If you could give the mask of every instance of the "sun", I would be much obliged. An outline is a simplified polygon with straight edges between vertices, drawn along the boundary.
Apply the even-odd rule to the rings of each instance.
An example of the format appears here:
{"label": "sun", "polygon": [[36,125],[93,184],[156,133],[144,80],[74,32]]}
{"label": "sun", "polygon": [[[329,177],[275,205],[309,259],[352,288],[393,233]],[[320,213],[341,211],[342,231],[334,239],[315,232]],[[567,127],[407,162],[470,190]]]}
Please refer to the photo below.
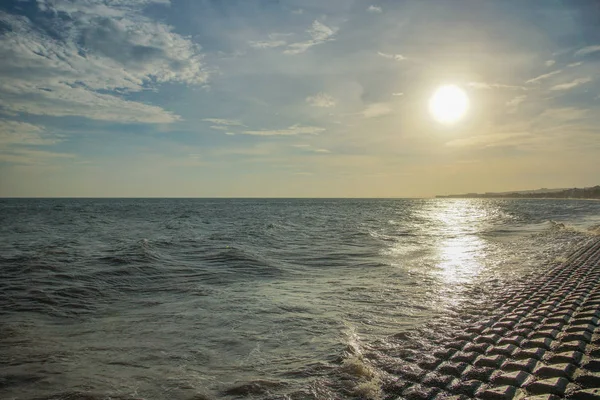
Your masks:
{"label": "sun", "polygon": [[455,85],[445,85],[438,88],[429,101],[429,110],[434,119],[441,123],[448,124],[453,124],[460,120],[465,114],[469,107],[469,100],[467,95],[462,89]]}

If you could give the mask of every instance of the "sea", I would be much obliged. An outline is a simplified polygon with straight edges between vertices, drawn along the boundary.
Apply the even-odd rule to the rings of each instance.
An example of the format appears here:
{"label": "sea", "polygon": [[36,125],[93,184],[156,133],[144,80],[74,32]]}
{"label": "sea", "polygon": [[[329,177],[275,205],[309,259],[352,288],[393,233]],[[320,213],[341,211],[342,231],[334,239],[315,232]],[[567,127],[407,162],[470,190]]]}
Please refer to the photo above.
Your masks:
{"label": "sea", "polygon": [[518,281],[537,275],[566,260],[571,252],[600,234],[600,201],[524,199],[0,199],[0,399],[94,400],[99,399],[171,399],[194,400],[247,398],[284,399],[324,399],[379,398],[385,379],[384,366],[416,342],[451,334],[457,321],[472,317],[480,305]]}

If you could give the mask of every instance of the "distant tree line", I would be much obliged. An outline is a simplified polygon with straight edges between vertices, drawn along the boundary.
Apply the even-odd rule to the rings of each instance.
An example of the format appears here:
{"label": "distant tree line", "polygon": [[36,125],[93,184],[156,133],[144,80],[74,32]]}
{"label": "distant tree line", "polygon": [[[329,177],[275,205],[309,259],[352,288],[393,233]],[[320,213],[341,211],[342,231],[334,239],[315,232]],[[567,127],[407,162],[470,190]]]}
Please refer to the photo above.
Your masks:
{"label": "distant tree line", "polygon": [[473,193],[453,195],[435,196],[439,198],[554,198],[577,199],[600,199],[600,185],[586,188],[578,188],[566,189],[561,191],[547,192],[542,192],[538,191],[532,192],[496,193],[484,193],[486,194]]}

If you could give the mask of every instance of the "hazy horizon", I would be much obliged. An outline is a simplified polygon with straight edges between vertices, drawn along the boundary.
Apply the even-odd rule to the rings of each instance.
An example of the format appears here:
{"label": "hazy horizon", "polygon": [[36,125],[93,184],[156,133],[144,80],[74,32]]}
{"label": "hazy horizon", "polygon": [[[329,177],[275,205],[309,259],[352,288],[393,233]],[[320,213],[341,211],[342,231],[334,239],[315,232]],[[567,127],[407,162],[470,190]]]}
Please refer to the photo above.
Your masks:
{"label": "hazy horizon", "polygon": [[[426,198],[445,194],[523,191],[541,188],[579,188],[597,185],[600,168],[600,37],[600,3],[589,1],[415,1],[311,0],[263,1],[121,0],[113,3],[100,0],[9,0],[0,5],[0,197],[189,198]],[[442,100],[431,113],[433,95],[449,85],[459,91]]]}

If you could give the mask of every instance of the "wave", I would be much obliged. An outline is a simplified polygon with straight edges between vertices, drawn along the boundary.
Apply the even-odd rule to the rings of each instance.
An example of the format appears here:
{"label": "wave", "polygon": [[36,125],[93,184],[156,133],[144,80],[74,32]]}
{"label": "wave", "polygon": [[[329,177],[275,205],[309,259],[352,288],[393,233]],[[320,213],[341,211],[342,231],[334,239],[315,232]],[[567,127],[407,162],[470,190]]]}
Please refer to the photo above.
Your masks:
{"label": "wave", "polygon": [[40,397],[36,397],[30,400],[104,400],[108,399],[115,400],[141,400],[138,396],[123,395],[119,394],[108,393],[102,394],[98,393],[82,392],[75,392],[66,392]]}
{"label": "wave", "polygon": [[226,396],[241,396],[245,397],[258,395],[263,396],[273,395],[273,391],[280,390],[286,386],[285,382],[266,380],[255,380],[253,381],[237,384],[223,391],[222,394]]}
{"label": "wave", "polygon": [[[100,201],[44,200],[51,206],[21,208],[16,219],[10,209],[0,216],[0,271],[0,348],[10,354],[0,362],[5,377],[27,371],[46,376],[43,384],[27,383],[27,376],[13,379],[9,388],[0,386],[0,397],[54,400],[145,399],[208,399],[207,390],[216,398],[235,397],[309,399],[336,398],[378,398],[381,388],[391,384],[390,374],[410,374],[411,365],[426,361],[433,352],[432,341],[442,341],[449,331],[460,330],[475,321],[478,310],[488,306],[486,295],[502,291],[507,282],[561,260],[565,249],[600,231],[598,220],[588,228],[580,220],[580,215],[592,222],[598,206],[586,203],[576,210],[565,210],[564,202],[551,209],[534,202],[465,202],[457,204],[440,201],[309,201],[245,201],[105,200]],[[346,336],[340,336],[346,324],[356,327]],[[471,267],[464,282],[455,279]]]}

